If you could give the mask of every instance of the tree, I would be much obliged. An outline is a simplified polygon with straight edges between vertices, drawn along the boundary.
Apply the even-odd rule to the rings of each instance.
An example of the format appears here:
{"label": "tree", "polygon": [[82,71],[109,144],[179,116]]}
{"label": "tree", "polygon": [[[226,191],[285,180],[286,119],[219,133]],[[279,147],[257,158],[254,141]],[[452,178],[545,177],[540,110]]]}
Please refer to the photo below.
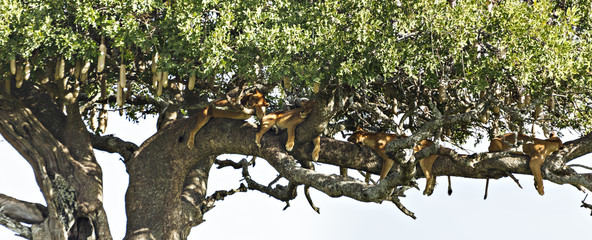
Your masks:
{"label": "tree", "polygon": [[[392,201],[405,215],[415,217],[400,201],[405,192],[416,185],[415,179],[423,177],[416,160],[437,153],[441,142],[460,145],[472,138],[484,142],[501,133],[512,131],[532,134],[569,129],[580,132],[580,139],[564,143],[566,148],[548,156],[542,168],[546,180],[592,190],[592,174],[578,173],[567,163],[592,151],[591,119],[592,53],[589,4],[585,1],[513,1],[481,3],[414,1],[400,2],[226,1],[194,3],[189,1],[3,1],[0,31],[0,73],[5,87],[0,99],[0,133],[31,165],[47,205],[29,204],[1,194],[3,224],[27,238],[112,239],[102,201],[102,173],[92,149],[121,154],[131,180],[126,194],[127,238],[184,239],[216,201],[239,191],[256,190],[290,204],[298,186],[312,187],[332,197],[345,196],[364,202]],[[196,122],[195,113],[214,99],[239,97],[256,88],[268,94],[269,112],[288,109],[304,98],[316,100],[311,114],[297,127],[294,151],[285,151],[286,133],[264,135],[260,149],[253,141],[258,126],[231,119],[213,118],[198,132],[194,149],[187,148],[188,133]],[[447,150],[435,161],[433,174],[471,178],[494,179],[530,173],[528,156],[506,152],[465,155]],[[322,134],[319,163],[327,164],[379,174],[382,160],[371,149],[331,138],[355,130],[357,126],[409,136],[388,143],[385,153],[396,162],[388,177],[376,185],[349,178],[315,172],[311,155],[314,138]],[[148,115],[159,115],[158,131],[140,146],[104,133],[110,109],[136,122]],[[251,179],[249,171],[254,161],[231,162],[215,160],[223,152],[263,158],[289,183],[284,185],[262,184]],[[241,169],[246,183],[238,188],[206,195],[209,173],[213,165]],[[421,140],[431,139],[437,144],[411,155],[412,148]],[[29,228],[18,222],[33,224]],[[9,204],[15,211],[6,211]]]}

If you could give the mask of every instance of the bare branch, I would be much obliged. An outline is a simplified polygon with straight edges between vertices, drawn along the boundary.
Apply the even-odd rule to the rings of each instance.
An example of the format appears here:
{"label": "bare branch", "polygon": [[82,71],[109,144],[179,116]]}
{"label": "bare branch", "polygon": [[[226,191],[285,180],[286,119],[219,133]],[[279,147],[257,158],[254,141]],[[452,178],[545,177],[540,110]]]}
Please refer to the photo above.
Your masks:
{"label": "bare branch", "polygon": [[[411,186],[404,186],[398,188],[394,190],[390,197],[392,202],[396,205],[399,210],[400,210],[406,215],[414,219],[416,219],[416,218],[415,214],[406,208],[400,201],[400,197],[405,197],[404,192],[411,188],[409,187]],[[412,187],[418,188],[416,184],[415,186]]]}
{"label": "bare branch", "polygon": [[519,187],[519,188],[523,189],[523,188],[519,182],[519,180],[511,173],[507,171],[505,172]]}
{"label": "bare branch", "polygon": [[21,224],[21,222],[25,223],[34,224],[43,222],[46,218],[48,213],[46,207],[39,204],[22,201],[2,194],[0,194],[0,224],[15,232],[20,236],[27,239],[32,239],[32,232],[31,228]]}
{"label": "bare branch", "polygon": [[[587,208],[592,210],[592,204],[585,203],[586,197],[587,199],[588,194],[587,193],[585,197],[582,201],[582,203],[581,207]],[[592,217],[592,213],[591,211],[591,215]]]}
{"label": "bare branch", "polygon": [[297,195],[296,188],[298,186],[290,182],[287,186],[283,186],[278,184],[275,188],[265,186],[254,181],[251,177],[248,171],[248,166],[251,164],[245,159],[243,159],[238,163],[243,166],[242,174],[244,179],[247,183],[248,189],[252,190],[256,190],[267,194],[279,200],[286,202],[288,204],[284,210],[289,206],[289,201],[294,199]]}
{"label": "bare branch", "polygon": [[214,207],[214,203],[217,201],[223,200],[228,196],[232,195],[239,192],[247,192],[247,188],[244,184],[240,184],[239,188],[228,190],[219,190],[215,192],[210,196],[206,197],[206,199],[201,202],[198,206],[201,210],[203,215]]}
{"label": "bare branch", "polygon": [[279,175],[267,185],[269,186],[267,187],[271,188],[273,185],[274,184],[278,182],[281,178],[284,178],[280,175]]}
{"label": "bare branch", "polygon": [[37,223],[44,221],[47,216],[47,208],[40,204],[23,201],[7,196],[3,194],[0,194],[0,212],[6,216],[16,221],[21,222],[32,224]]}
{"label": "bare branch", "polygon": [[240,169],[244,167],[240,164],[242,163],[237,163],[231,160],[217,160],[217,159],[213,162],[217,165],[217,169],[220,169],[226,167],[231,167],[235,169]]}
{"label": "bare branch", "polygon": [[590,174],[579,174],[561,175],[557,175],[554,173],[550,171],[545,171],[545,178],[550,181],[559,184],[569,184],[577,188],[578,190],[585,191],[584,188],[588,189],[588,190],[592,191],[592,179]]}
{"label": "bare branch", "polygon": [[100,136],[95,134],[89,133],[91,141],[93,148],[104,151],[112,153],[119,153],[123,158],[125,163],[131,158],[133,154],[139,148],[135,143],[125,141],[119,138],[111,135]]}
{"label": "bare branch", "polygon": [[304,187],[304,191],[305,195],[306,198],[309,203],[309,204],[313,209],[313,210],[319,214],[320,214],[320,210],[319,208],[315,206],[309,192],[310,186],[305,185]]}
{"label": "bare branch", "polygon": [[592,167],[587,166],[580,164],[570,164],[566,166],[573,167],[578,167],[590,170],[592,170]]}
{"label": "bare branch", "polygon": [[8,217],[2,213],[2,207],[0,207],[0,224],[15,232],[20,236],[27,239],[32,239],[32,232],[30,227],[27,227],[23,225],[9,217]]}

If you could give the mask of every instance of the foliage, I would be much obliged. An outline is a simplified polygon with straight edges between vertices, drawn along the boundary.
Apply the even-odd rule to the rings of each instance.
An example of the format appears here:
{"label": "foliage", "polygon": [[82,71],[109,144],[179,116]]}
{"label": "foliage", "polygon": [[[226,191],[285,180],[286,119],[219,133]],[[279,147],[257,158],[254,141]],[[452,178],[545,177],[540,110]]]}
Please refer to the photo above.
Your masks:
{"label": "foliage", "polygon": [[[441,133],[458,143],[483,129],[492,134],[546,121],[554,129],[569,127],[588,132],[592,123],[590,98],[592,93],[592,32],[590,2],[584,1],[457,1],[453,8],[447,1],[206,1],[145,1],[137,0],[115,1],[106,0],[26,1],[4,0],[0,7],[3,14],[0,18],[0,70],[3,80],[11,77],[8,61],[14,58],[20,66],[28,60],[33,67],[31,81],[41,82],[48,77],[54,83],[53,71],[59,59],[64,57],[68,69],[73,69],[77,61],[92,63],[88,81],[80,83],[83,103],[100,94],[101,77],[109,87],[107,94],[115,95],[120,63],[125,64],[131,84],[127,85],[128,101],[121,109],[134,120],[139,116],[158,112],[153,104],[132,104],[130,99],[150,98],[187,108],[194,104],[175,97],[176,93],[193,94],[211,99],[218,98],[237,86],[261,84],[271,89],[277,87],[288,95],[312,96],[312,85],[319,82],[324,89],[348,86],[354,99],[335,122],[345,123],[350,130],[359,125],[387,130],[406,129],[413,131],[427,121],[464,112],[472,108],[479,108],[483,116],[495,114],[481,124],[477,115],[473,125],[445,126]],[[157,96],[149,69],[157,52],[160,57],[157,70],[170,73],[169,82],[182,84],[165,90],[163,96]],[[108,51],[106,70],[102,74],[95,71],[101,39],[105,41]],[[192,73],[198,78],[197,88],[191,91],[182,87]],[[548,105],[538,119],[532,113],[537,105]],[[525,105],[522,98],[531,95],[531,105]],[[491,112],[495,106],[501,107],[500,116]],[[289,81],[292,87],[283,85]]]}

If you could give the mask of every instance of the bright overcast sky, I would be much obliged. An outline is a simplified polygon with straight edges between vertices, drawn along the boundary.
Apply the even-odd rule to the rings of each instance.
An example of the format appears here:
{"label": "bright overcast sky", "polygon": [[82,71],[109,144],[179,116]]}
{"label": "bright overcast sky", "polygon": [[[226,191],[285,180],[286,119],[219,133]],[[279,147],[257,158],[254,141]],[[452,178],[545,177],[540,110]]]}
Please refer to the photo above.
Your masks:
{"label": "bright overcast sky", "polygon": [[[402,203],[417,215],[416,221],[401,213],[391,202],[375,203],[363,203],[347,198],[332,198],[311,188],[311,198],[321,210],[320,215],[313,211],[308,204],[300,186],[297,199],[291,202],[289,208],[283,211],[285,203],[258,192],[238,193],[216,203],[216,207],[205,215],[206,222],[193,229],[188,239],[300,239],[379,239],[383,238],[452,239],[588,239],[592,218],[589,210],[579,207],[586,194],[568,185],[560,186],[545,180],[545,195],[540,197],[533,185],[533,176],[516,175],[524,189],[520,189],[509,177],[490,181],[488,200],[483,200],[485,180],[475,179],[452,178],[453,195],[447,196],[447,182],[445,177],[437,177],[438,184],[433,195],[429,197],[421,195],[425,184],[424,178],[417,181],[422,191],[413,189],[406,192],[408,196],[401,199]],[[128,177],[118,155],[97,151],[97,157],[103,170],[104,190],[104,202],[114,239],[122,239],[125,234],[125,214],[124,195],[127,187]],[[23,200],[45,204],[42,196],[35,182],[32,170],[28,163],[0,136],[0,193]],[[156,131],[154,118],[149,118],[138,124],[131,123],[113,113],[109,115],[108,133],[139,145]],[[241,184],[240,170],[213,168],[210,177],[208,191],[235,189]],[[250,170],[252,178],[262,184],[266,184],[275,178],[276,172],[263,159],[259,159],[254,169]],[[0,239],[23,239],[4,227],[0,225]],[[330,174],[338,174],[338,166],[317,165],[317,170]],[[475,147],[470,143],[466,147],[480,153],[487,149],[488,141]],[[591,165],[592,156],[588,155],[572,162]],[[241,156],[222,156],[218,159],[236,159],[240,160]],[[349,170],[350,176],[362,178],[355,170]],[[565,142],[577,136],[562,137]],[[592,195],[585,201],[592,204]]]}

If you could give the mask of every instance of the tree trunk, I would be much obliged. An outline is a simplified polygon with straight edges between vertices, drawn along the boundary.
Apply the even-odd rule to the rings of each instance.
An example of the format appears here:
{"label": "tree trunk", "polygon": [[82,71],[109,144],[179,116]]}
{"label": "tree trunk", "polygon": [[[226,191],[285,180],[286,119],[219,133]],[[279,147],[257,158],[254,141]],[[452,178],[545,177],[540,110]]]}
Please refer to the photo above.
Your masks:
{"label": "tree trunk", "polygon": [[[67,107],[68,116],[64,116],[55,105],[48,109],[46,105],[52,105],[53,101],[35,89],[21,90],[26,98],[17,99],[9,96],[4,96],[0,100],[0,132],[7,141],[27,160],[32,167],[38,184],[44,196],[47,206],[47,218],[41,223],[33,224],[32,229],[34,239],[107,239],[111,239],[110,233],[102,203],[102,172],[94,156],[88,135],[79,113],[77,103]],[[45,105],[41,108],[36,108],[36,104]]]}
{"label": "tree trunk", "polygon": [[[186,239],[190,229],[203,221],[203,214],[206,210],[202,203],[206,198],[207,185],[209,173],[216,156],[223,153],[224,149],[228,152],[237,152],[228,143],[237,140],[230,137],[219,134],[242,122],[238,120],[217,121],[217,119],[211,119],[209,124],[210,128],[203,128],[196,135],[196,148],[190,150],[186,145],[188,134],[195,123],[195,118],[179,120],[166,126],[145,142],[127,164],[130,181],[126,195],[126,210],[128,219],[126,239]],[[246,148],[240,144],[236,144],[242,153]]]}

